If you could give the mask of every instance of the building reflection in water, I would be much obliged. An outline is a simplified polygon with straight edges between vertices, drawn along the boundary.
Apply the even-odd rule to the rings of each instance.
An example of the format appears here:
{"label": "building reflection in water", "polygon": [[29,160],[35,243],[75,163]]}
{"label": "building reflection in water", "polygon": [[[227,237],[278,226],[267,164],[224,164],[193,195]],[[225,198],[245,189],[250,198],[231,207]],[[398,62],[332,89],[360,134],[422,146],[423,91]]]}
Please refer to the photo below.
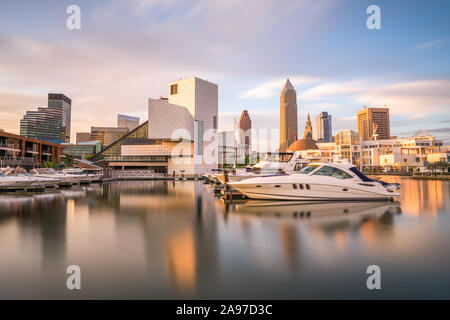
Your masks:
{"label": "building reflection in water", "polygon": [[[16,289],[13,293],[0,290],[0,297],[71,297],[65,288],[65,268],[70,264],[78,264],[82,268],[84,281],[89,284],[80,297],[111,298],[231,298],[264,292],[265,283],[272,280],[272,286],[282,283],[292,285],[301,278],[305,284],[306,275],[336,267],[337,261],[344,266],[350,256],[358,257],[375,256],[383,250],[395,250],[392,255],[405,253],[412,246],[407,242],[417,234],[409,231],[402,218],[430,217],[439,218],[450,211],[449,183],[444,181],[418,181],[399,179],[402,186],[401,203],[331,203],[309,204],[292,202],[248,201],[225,202],[212,196],[211,186],[199,182],[145,181],[124,181],[63,189],[55,192],[24,196],[0,194],[0,283]],[[422,234],[432,229],[421,229]]]}

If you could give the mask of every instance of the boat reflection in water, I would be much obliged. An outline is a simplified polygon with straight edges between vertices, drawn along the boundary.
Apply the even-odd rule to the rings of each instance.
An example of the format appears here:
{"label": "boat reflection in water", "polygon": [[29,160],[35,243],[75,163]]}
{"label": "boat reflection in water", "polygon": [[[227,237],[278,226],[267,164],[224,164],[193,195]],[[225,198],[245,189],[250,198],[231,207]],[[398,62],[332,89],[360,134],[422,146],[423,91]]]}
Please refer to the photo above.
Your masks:
{"label": "boat reflection in water", "polygon": [[246,214],[264,217],[285,218],[297,218],[308,223],[331,223],[335,222],[340,223],[344,221],[351,223],[359,223],[364,220],[378,218],[386,214],[401,214],[401,208],[399,202],[333,202],[313,202],[309,203],[305,202],[267,201],[250,200],[240,205],[234,213],[239,214]]}

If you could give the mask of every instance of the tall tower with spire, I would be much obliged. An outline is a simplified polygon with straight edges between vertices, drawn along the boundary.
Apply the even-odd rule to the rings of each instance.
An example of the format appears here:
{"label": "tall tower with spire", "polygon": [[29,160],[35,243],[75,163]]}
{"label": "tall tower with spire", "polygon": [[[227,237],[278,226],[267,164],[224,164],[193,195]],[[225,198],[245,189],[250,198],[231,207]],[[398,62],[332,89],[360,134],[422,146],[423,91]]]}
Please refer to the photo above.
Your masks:
{"label": "tall tower with spire", "polygon": [[294,88],[288,78],[281,92],[280,99],[280,145],[279,152],[285,152],[290,145],[298,139],[297,107],[297,101],[296,92]]}
{"label": "tall tower with spire", "polygon": [[309,112],[307,114],[307,118],[305,126],[304,134],[303,139],[312,139],[312,127],[310,119]]}

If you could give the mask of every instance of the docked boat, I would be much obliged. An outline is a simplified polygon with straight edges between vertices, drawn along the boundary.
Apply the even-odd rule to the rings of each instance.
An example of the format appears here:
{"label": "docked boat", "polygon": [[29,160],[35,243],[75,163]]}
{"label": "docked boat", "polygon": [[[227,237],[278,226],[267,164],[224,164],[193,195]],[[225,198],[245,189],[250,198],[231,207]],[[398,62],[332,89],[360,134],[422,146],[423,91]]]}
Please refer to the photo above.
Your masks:
{"label": "docked boat", "polygon": [[399,189],[399,184],[388,184],[384,182],[373,180],[364,175],[351,163],[315,163],[308,165],[295,174],[283,175],[278,174],[268,176],[254,177],[240,181],[230,182],[229,185],[234,189],[251,199],[291,200],[302,201],[317,201],[354,200],[362,201],[371,200],[393,200],[400,194],[395,191]]}
{"label": "docked boat", "polygon": [[298,172],[310,162],[302,157],[299,152],[292,153],[286,152],[288,153],[267,153],[265,157],[252,167],[248,167],[229,172],[224,172],[221,174],[216,174],[215,178],[221,183],[240,181],[255,177],[261,177],[276,174],[288,174]]}
{"label": "docked boat", "polygon": [[9,169],[11,170],[4,171],[4,174],[8,176],[14,176],[19,177],[26,178],[29,180],[31,180],[31,184],[29,186],[36,188],[51,188],[58,187],[58,186],[62,180],[58,178],[52,177],[42,177],[34,176],[26,171],[25,169],[21,168],[16,168],[14,169]]}
{"label": "docked boat", "polygon": [[62,170],[64,171],[62,172],[66,174],[77,175],[83,178],[81,182],[84,183],[96,182],[100,180],[101,176],[100,174],[89,174],[84,172],[83,169],[79,168],[70,168]]}
{"label": "docked boat", "polygon": [[31,170],[30,173],[34,175],[32,176],[34,177],[55,178],[60,179],[59,185],[67,185],[78,184],[82,182],[85,177],[83,176],[65,173],[63,172],[58,172],[55,170],[51,168],[37,168]]}
{"label": "docked boat", "polygon": [[2,172],[0,172],[0,188],[4,189],[8,189],[25,188],[30,187],[34,180],[27,177],[23,177],[14,175],[7,175]]}

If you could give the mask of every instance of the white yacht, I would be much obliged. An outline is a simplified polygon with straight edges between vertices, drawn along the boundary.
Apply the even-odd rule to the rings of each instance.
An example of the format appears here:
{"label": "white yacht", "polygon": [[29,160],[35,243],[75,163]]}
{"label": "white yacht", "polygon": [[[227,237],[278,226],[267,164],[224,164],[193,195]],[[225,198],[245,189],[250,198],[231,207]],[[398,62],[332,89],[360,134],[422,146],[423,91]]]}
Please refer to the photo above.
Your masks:
{"label": "white yacht", "polygon": [[68,174],[69,173],[58,172],[51,168],[37,168],[31,170],[30,173],[32,173],[34,177],[41,177],[54,178],[61,179],[60,185],[67,185],[78,184],[82,182],[85,177],[80,175]]}
{"label": "white yacht", "polygon": [[305,201],[356,200],[394,200],[399,194],[395,192],[400,186],[397,184],[388,184],[381,181],[376,181],[369,178],[362,174],[353,164],[347,163],[314,163],[306,166],[296,174],[255,177],[244,180],[228,183],[231,187],[249,198],[254,199],[288,200]]}
{"label": "white yacht", "polygon": [[254,177],[262,177],[266,175],[279,174],[288,174],[298,172],[309,163],[309,160],[302,158],[299,152],[293,153],[267,153],[264,158],[252,167],[237,169],[235,173],[216,174],[215,176],[221,183],[239,181]]}
{"label": "white yacht", "polygon": [[84,172],[83,169],[79,168],[69,168],[62,171],[66,174],[68,174],[81,176],[83,177],[82,182],[83,183],[88,183],[98,181],[100,180],[101,176],[100,174],[89,174]]}
{"label": "white yacht", "polygon": [[21,168],[14,168],[16,169],[12,169],[5,171],[3,171],[5,175],[12,176],[27,178],[32,180],[32,181],[30,185],[32,187],[40,188],[38,187],[58,187],[59,184],[62,180],[58,178],[50,177],[40,177],[34,176],[26,171],[25,169]]}
{"label": "white yacht", "polygon": [[29,186],[35,181],[27,177],[23,177],[14,175],[6,175],[1,172],[0,173],[0,188],[22,188],[31,187]]}

